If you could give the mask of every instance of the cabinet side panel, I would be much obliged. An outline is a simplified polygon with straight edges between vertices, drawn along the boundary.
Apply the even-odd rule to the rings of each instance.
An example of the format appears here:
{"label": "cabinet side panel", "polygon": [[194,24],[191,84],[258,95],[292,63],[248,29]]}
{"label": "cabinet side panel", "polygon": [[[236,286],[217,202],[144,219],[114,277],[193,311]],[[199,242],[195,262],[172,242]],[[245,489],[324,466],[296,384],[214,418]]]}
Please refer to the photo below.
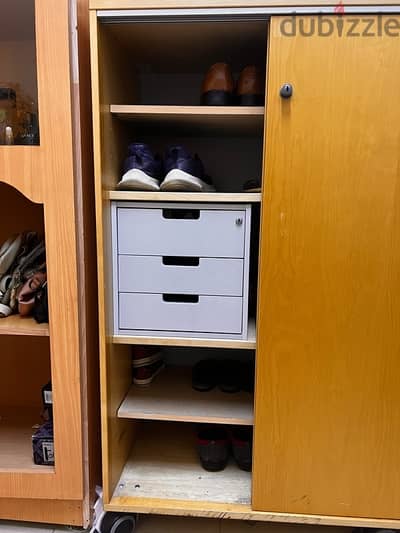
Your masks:
{"label": "cabinet side panel", "polygon": [[[98,301],[100,365],[102,461],[104,499],[105,503],[109,502],[131,448],[134,423],[117,418],[117,410],[131,383],[131,367],[129,346],[113,346],[111,337],[112,309],[112,299],[111,229],[110,203],[103,199],[103,187],[110,188],[110,176],[116,176],[119,158],[113,151],[115,147],[113,131],[107,127],[111,118],[106,104],[114,93],[107,83],[113,84],[117,78],[112,76],[112,63],[109,59],[111,45],[98,24],[96,13],[91,11],[90,18],[91,60],[94,152],[97,240],[98,280],[99,297]],[[121,141],[118,150],[126,144]]]}

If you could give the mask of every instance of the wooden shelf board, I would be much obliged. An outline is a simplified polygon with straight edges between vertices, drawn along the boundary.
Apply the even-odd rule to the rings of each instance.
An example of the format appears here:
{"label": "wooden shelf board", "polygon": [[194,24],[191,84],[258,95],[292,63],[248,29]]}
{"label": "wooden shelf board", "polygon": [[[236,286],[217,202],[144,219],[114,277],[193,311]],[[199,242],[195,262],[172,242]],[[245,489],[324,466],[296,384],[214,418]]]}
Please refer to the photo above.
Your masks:
{"label": "wooden shelf board", "polygon": [[113,498],[139,498],[142,502],[146,499],[173,500],[188,500],[194,502],[206,502],[223,503],[227,505],[244,504],[250,504],[251,484],[251,473],[240,470],[232,460],[222,472],[207,472],[200,465],[196,449],[196,438],[195,427],[191,424],[144,422],[137,429],[137,439],[116,487]]}
{"label": "wooden shelf board", "polygon": [[253,397],[251,393],[241,392],[234,394],[224,393],[217,389],[207,392],[200,392],[193,390],[191,382],[191,368],[168,367],[161,373],[149,387],[141,388],[133,385],[118,410],[118,417],[122,418],[190,422],[239,425],[253,425]]}
{"label": "wooden shelf board", "polygon": [[111,342],[115,344],[135,344],[148,345],[171,346],[201,347],[208,348],[246,349],[256,349],[256,329],[254,319],[250,319],[248,327],[248,339],[223,339],[207,338],[185,337],[166,337],[144,336],[129,336],[115,335],[110,337]]}
{"label": "wooden shelf board", "polygon": [[31,474],[44,473],[46,474],[54,472],[54,468],[50,466],[41,466],[33,464],[32,453],[32,443],[31,439],[33,432],[33,425],[40,423],[40,407],[35,411],[26,411],[22,409],[17,410],[4,407],[0,409],[0,473],[33,473]]}
{"label": "wooden shelf board", "polygon": [[192,134],[199,132],[211,133],[222,132],[227,135],[231,134],[262,135],[264,120],[264,107],[260,106],[187,106],[165,105],[110,105],[110,112],[121,120],[133,121],[143,127],[147,126],[161,128],[166,127],[171,128],[186,129]]}
{"label": "wooden shelf board", "polygon": [[12,315],[8,317],[0,319],[0,335],[14,335],[41,336],[49,336],[49,324],[39,324],[32,318],[23,318],[18,315]]}
{"label": "wooden shelf board", "polygon": [[242,192],[236,193],[225,193],[221,192],[209,193],[169,192],[156,192],[134,191],[105,191],[103,196],[105,200],[134,201],[151,201],[155,202],[159,201],[182,202],[222,203],[260,203],[262,197],[261,193]]}

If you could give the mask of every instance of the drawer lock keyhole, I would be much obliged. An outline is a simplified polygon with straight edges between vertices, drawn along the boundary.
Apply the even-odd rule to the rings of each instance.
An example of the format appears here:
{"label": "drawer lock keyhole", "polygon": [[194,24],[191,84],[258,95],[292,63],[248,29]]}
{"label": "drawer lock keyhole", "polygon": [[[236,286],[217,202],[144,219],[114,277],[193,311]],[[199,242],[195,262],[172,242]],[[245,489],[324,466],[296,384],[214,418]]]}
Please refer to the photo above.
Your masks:
{"label": "drawer lock keyhole", "polygon": [[235,220],[235,224],[238,226],[242,226],[243,222],[243,219],[242,218],[238,218]]}

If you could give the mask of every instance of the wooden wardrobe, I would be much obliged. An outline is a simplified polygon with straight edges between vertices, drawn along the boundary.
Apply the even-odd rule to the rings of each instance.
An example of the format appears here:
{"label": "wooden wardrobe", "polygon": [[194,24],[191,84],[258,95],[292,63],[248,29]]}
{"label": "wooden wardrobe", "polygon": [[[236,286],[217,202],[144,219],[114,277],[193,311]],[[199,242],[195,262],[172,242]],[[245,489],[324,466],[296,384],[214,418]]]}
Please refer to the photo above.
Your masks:
{"label": "wooden wardrobe", "polygon": [[[202,0],[91,0],[92,88],[93,93],[98,247],[104,504],[108,511],[172,514],[371,527],[400,527],[399,489],[400,391],[398,375],[400,364],[400,116],[397,94],[400,81],[399,30],[399,7],[390,1],[362,2],[351,0],[336,7],[334,2]],[[248,202],[261,211],[258,259],[258,305],[255,330],[249,326],[248,339],[229,342],[212,339],[118,335],[113,328],[111,203],[148,202]],[[208,486],[199,494],[199,470],[186,424],[200,421],[195,412],[183,414],[183,405],[192,398],[175,395],[173,382],[163,388],[164,399],[177,404],[166,413],[149,391],[143,412],[136,405],[140,395],[131,388],[130,344],[158,345],[183,357],[196,348],[255,351],[256,377],[253,415],[239,423],[254,425],[253,471],[249,479],[231,471],[207,477]],[[159,148],[171,138],[182,139],[228,161],[229,177],[219,168],[221,179],[217,194],[153,193],[116,190],[128,141],[144,138]],[[196,86],[208,64],[226,59],[236,66],[262,58],[267,72],[265,108],[199,107]],[[239,154],[250,166],[256,160],[262,176],[262,194],[239,192],[245,176]],[[210,400],[201,422],[237,423],[239,407],[233,405],[228,417],[220,402]],[[177,497],[179,484],[187,482],[188,471],[193,473],[192,489]],[[162,435],[172,436],[164,448]],[[158,489],[145,488],[156,480]],[[169,93],[173,84],[179,94]]]}

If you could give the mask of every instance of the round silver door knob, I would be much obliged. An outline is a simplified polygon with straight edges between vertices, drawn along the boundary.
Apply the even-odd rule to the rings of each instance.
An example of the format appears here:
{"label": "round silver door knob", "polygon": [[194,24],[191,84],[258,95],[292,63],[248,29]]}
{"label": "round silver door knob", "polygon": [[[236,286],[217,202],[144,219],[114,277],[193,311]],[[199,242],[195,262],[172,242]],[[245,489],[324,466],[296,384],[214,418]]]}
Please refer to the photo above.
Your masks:
{"label": "round silver door knob", "polygon": [[286,99],[291,97],[293,93],[293,88],[291,84],[287,83],[286,83],[281,87],[280,91],[280,95],[281,97]]}

